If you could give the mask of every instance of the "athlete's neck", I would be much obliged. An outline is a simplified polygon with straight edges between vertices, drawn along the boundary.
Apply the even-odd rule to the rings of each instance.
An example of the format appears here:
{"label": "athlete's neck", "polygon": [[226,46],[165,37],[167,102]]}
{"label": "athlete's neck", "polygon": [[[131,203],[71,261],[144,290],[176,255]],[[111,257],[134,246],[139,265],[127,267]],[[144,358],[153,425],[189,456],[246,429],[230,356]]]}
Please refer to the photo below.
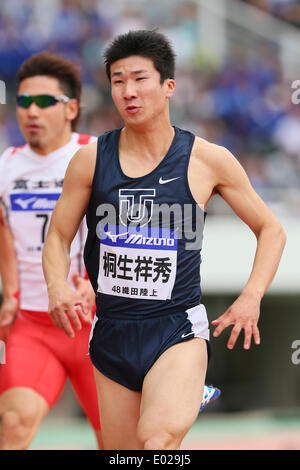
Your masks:
{"label": "athlete's neck", "polygon": [[146,129],[137,131],[127,126],[122,130],[119,145],[121,153],[127,156],[131,155],[144,161],[152,161],[158,163],[167,153],[171,145],[175,132],[173,127],[169,123],[163,127],[150,126]]}

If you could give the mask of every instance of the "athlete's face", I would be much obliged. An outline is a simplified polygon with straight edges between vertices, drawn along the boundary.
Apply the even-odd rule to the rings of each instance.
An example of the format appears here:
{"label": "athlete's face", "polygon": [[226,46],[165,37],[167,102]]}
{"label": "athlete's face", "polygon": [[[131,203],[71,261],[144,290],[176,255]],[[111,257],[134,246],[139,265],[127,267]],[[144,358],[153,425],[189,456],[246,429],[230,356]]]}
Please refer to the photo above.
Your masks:
{"label": "athlete's face", "polygon": [[[55,105],[43,108],[38,107],[34,102],[27,108],[17,106],[17,116],[21,131],[26,141],[37,153],[46,154],[67,143],[71,135],[71,122],[76,116],[78,112],[78,104],[77,100],[72,99],[68,103],[58,102]],[[55,78],[41,75],[24,79],[19,85],[18,94],[40,95],[44,94],[48,95],[57,96],[65,95],[59,85],[59,81]]]}
{"label": "athlete's face", "polygon": [[113,100],[121,116],[128,125],[135,127],[139,127],[151,122],[157,121],[160,116],[164,115],[168,116],[169,108],[168,106],[169,100],[173,93],[175,86],[174,80],[166,79],[161,85],[160,80],[160,74],[155,68],[151,59],[140,56],[132,56],[116,61],[111,66],[111,87]]}

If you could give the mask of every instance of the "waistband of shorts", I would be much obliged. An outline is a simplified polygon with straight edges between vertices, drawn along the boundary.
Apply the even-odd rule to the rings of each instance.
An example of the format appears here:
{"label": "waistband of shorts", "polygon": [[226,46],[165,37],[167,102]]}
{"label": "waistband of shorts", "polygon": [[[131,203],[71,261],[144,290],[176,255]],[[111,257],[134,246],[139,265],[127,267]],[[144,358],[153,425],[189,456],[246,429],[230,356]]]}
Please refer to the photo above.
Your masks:
{"label": "waistband of shorts", "polygon": [[127,312],[122,313],[116,312],[105,312],[97,310],[96,315],[99,319],[104,318],[104,319],[123,320],[138,320],[136,321],[158,318],[164,318],[176,315],[187,315],[187,311],[183,308],[179,308],[181,309],[175,307],[174,309],[168,309],[166,312],[165,310],[152,312],[151,313]]}
{"label": "waistband of shorts", "polygon": [[49,316],[47,311],[33,311],[29,310],[19,309],[18,313],[18,317],[34,322],[36,322],[45,325],[54,326],[54,324]]}

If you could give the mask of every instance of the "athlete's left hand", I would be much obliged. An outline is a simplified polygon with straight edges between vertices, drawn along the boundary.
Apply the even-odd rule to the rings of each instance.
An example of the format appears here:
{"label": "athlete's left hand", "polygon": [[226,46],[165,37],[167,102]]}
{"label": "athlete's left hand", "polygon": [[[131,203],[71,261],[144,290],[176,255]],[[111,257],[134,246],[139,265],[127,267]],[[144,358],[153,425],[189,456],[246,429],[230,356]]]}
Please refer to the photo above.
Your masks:
{"label": "athlete's left hand", "polygon": [[217,326],[213,334],[214,337],[218,337],[224,329],[231,325],[234,325],[227,344],[228,349],[233,349],[241,330],[244,330],[244,343],[243,345],[244,349],[250,349],[252,337],[253,336],[255,344],[260,344],[260,336],[257,324],[259,319],[260,309],[260,299],[253,295],[246,293],[242,293],[231,306],[227,309],[225,313],[212,322],[213,326]]}
{"label": "athlete's left hand", "polygon": [[85,279],[80,276],[78,272],[75,272],[72,277],[72,281],[77,292],[83,300],[85,309],[88,313],[87,322],[92,323],[92,319],[93,311],[95,303],[95,293],[89,280]]}

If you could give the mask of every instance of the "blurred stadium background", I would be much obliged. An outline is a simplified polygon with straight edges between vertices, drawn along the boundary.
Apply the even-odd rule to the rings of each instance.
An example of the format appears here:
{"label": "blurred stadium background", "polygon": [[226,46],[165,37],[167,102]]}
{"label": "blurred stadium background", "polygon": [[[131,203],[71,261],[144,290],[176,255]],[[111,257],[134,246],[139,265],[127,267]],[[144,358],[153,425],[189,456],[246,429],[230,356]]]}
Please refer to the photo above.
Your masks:
{"label": "blurred stadium background", "polygon": [[[130,29],[147,29],[158,28],[171,39],[177,54],[176,92],[171,105],[172,122],[231,150],[246,170],[254,188],[280,219],[288,235],[288,241],[277,276],[263,300],[260,324],[262,344],[243,352],[241,338],[233,351],[225,349],[229,332],[212,341],[213,353],[206,383],[213,383],[223,390],[220,399],[205,409],[186,438],[184,447],[203,449],[300,449],[300,366],[292,362],[292,343],[300,338],[300,249],[300,105],[295,103],[295,95],[300,86],[300,4],[299,0],[69,0],[11,0],[0,2],[0,79],[6,84],[6,104],[0,106],[0,152],[10,145],[21,145],[24,141],[18,129],[15,113],[16,73],[22,61],[32,54],[44,50],[60,53],[81,64],[83,72],[83,118],[79,130],[97,135],[122,124],[111,102],[109,88],[102,64],[102,52],[112,37]],[[202,276],[203,299],[211,321],[223,313],[237,296],[250,273],[255,247],[255,237],[220,198],[216,197],[210,202],[204,238]],[[95,449],[93,435],[67,383],[59,402],[46,419],[32,445],[31,449]]]}

